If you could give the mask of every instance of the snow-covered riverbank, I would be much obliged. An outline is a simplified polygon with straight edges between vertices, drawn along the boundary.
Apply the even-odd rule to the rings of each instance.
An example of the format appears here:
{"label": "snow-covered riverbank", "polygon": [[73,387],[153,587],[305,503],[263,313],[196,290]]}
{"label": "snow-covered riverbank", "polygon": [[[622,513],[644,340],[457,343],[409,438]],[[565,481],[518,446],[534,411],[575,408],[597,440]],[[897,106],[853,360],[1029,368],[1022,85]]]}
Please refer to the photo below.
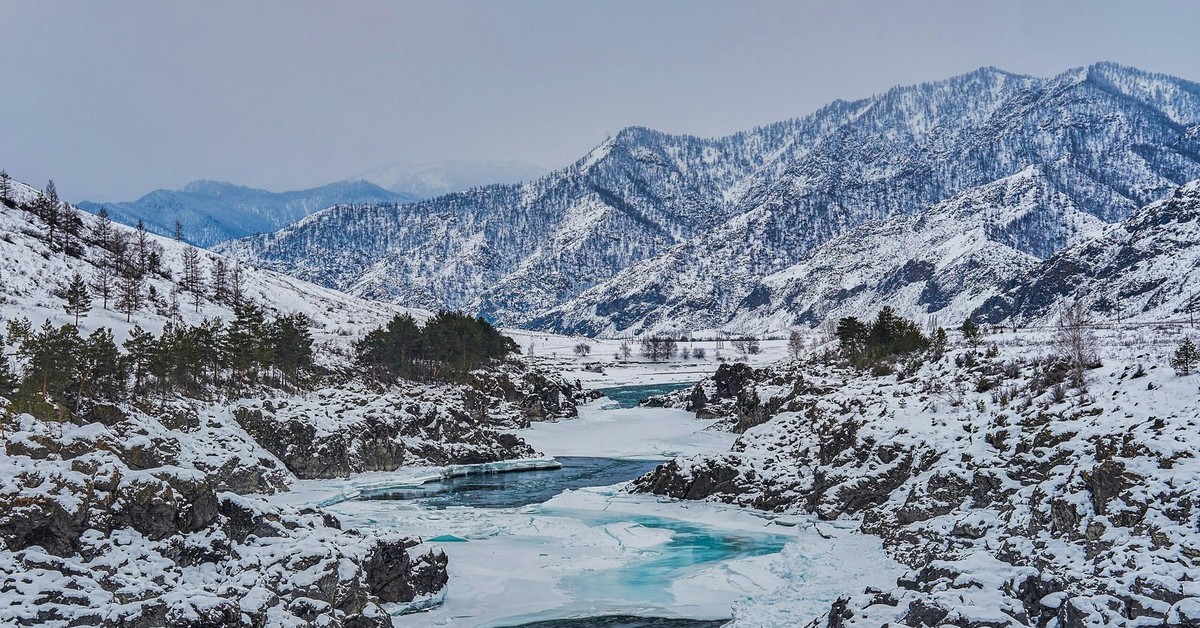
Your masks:
{"label": "snow-covered riverbank", "polygon": [[341,519],[344,526],[401,532],[442,547],[449,556],[450,583],[439,606],[422,613],[396,616],[397,626],[502,626],[540,620],[615,614],[726,620],[750,598],[797,594],[796,578],[803,582],[801,595],[811,602],[811,616],[816,616],[848,587],[889,584],[900,568],[885,557],[880,543],[845,526],[792,517],[785,518],[722,504],[699,504],[624,493],[620,484],[568,490],[542,503],[513,508],[435,507],[420,500],[360,499],[371,495],[465,473],[553,467],[552,456],[594,456],[606,458],[661,460],[676,455],[727,450],[734,436],[707,428],[711,425],[683,411],[645,408],[617,409],[603,399],[581,407],[580,418],[536,425],[517,434],[547,457],[505,464],[503,468],[425,468],[356,476],[352,480],[303,482],[279,498],[295,505],[323,505]]}

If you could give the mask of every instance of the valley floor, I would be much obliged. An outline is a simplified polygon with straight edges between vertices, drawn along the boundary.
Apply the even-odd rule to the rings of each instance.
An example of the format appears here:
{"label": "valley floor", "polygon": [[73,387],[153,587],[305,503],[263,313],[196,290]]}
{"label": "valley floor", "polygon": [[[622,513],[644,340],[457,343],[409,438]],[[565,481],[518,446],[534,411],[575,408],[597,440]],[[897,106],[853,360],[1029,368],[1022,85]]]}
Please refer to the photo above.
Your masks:
{"label": "valley floor", "polygon": [[[819,616],[842,592],[892,583],[902,569],[884,555],[881,543],[841,523],[817,523],[809,517],[784,517],[721,504],[683,502],[622,492],[622,483],[567,490],[544,502],[515,507],[488,508],[442,503],[435,507],[427,500],[341,499],[361,496],[364,489],[384,494],[389,482],[397,493],[456,469],[419,469],[355,477],[355,481],[307,481],[277,499],[326,506],[349,527],[373,528],[418,537],[442,547],[449,557],[450,582],[438,607],[423,613],[395,617],[396,626],[509,626],[531,621],[616,614],[727,620],[737,610],[751,621],[757,611],[745,606],[746,598],[795,594],[795,582],[803,582],[803,602],[788,605],[797,622]],[[728,450],[735,435],[706,428],[712,424],[680,410],[642,408],[617,409],[605,397],[582,407],[578,419],[538,424],[516,433],[545,455],[564,458],[579,456],[657,461],[676,456]],[[547,458],[518,463],[530,467],[544,466]],[[392,612],[409,609],[393,605]]]}

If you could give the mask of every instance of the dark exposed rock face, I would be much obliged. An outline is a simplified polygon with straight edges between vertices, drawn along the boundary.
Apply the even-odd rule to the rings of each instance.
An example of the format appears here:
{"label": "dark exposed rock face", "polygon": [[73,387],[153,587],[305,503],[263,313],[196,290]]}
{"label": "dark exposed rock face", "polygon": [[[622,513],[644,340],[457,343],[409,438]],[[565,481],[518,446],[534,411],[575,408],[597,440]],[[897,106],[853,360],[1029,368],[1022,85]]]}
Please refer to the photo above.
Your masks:
{"label": "dark exposed rock face", "polygon": [[696,413],[702,419],[718,419],[727,422],[731,431],[741,433],[766,421],[781,409],[774,399],[763,400],[758,393],[758,384],[770,382],[768,371],[756,370],[744,363],[722,363],[713,377],[688,389],[653,397],[642,403],[648,406],[681,408]]}
{"label": "dark exposed rock face", "polygon": [[[600,396],[599,391],[585,391],[579,381],[572,382],[560,376],[518,364],[508,364],[494,371],[476,373],[471,386],[483,394],[476,401],[482,419],[494,424],[510,427],[527,427],[532,422],[572,418],[578,415],[577,404]],[[519,411],[514,413],[511,408],[503,407],[504,402],[515,406]]]}
{"label": "dark exposed rock face", "polygon": [[403,465],[436,465],[480,463],[533,456],[535,452],[518,438],[496,431],[492,425],[492,415],[481,395],[470,389],[453,388],[411,387],[405,390],[391,390],[383,392],[342,390],[319,393],[317,401],[285,400],[244,403],[233,412],[238,424],[300,478],[333,478],[366,471],[391,471]]}

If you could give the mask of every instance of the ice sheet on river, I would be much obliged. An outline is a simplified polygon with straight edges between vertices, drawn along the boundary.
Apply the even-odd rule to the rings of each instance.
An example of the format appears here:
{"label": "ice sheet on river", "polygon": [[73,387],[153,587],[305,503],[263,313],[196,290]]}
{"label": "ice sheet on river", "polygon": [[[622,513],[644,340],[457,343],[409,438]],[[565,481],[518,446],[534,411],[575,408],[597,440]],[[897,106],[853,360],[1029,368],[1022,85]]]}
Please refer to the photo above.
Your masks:
{"label": "ice sheet on river", "polygon": [[[545,619],[617,614],[710,619],[729,618],[745,598],[770,597],[783,587],[800,588],[814,617],[841,592],[870,584],[881,586],[894,579],[900,570],[884,557],[879,542],[827,523],[793,519],[785,527],[765,515],[723,505],[658,501],[652,497],[620,493],[615,486],[569,491],[539,505],[516,509],[447,508],[433,511],[405,501],[347,501],[332,508],[347,525],[391,528],[427,538],[448,534],[467,541],[441,544],[450,557],[450,582],[443,605],[423,614],[396,618],[399,626],[458,625],[500,626]],[[789,585],[782,576],[800,580]],[[789,550],[777,555],[787,542]]]}

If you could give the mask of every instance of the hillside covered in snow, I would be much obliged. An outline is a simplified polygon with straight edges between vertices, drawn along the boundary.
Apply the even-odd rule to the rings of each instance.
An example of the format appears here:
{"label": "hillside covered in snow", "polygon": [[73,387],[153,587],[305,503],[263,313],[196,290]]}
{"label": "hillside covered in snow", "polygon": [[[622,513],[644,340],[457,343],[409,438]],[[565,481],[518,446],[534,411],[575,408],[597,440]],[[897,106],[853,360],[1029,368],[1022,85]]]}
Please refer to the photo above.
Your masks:
{"label": "hillside covered in snow", "polygon": [[[888,301],[912,315],[942,312],[957,317],[983,302],[988,282],[1000,283],[1134,213],[1200,175],[1200,84],[1103,62],[1042,79],[987,68],[941,81],[897,88],[863,100],[835,102],[810,115],[715,139],[668,135],[644,128],[626,128],[571,166],[525,184],[491,186],[406,205],[342,206],[321,212],[277,232],[224,244],[220,250],[255,263],[352,294],[430,308],[449,307],[479,313],[502,324],[591,335],[727,328],[759,332],[818,322],[829,313],[868,302]],[[942,250],[939,259],[895,246],[842,285],[826,279],[811,287],[796,284],[810,273],[833,267],[864,239],[880,243],[905,230],[917,234],[904,241]],[[947,229],[964,220],[968,234],[953,242]],[[972,237],[989,252],[955,252]]]}
{"label": "hillside covered in snow", "polygon": [[255,270],[216,254],[92,216],[22,183],[5,180],[0,217],[0,445],[0,622],[6,625],[203,626],[391,626],[390,614],[427,603],[445,592],[446,555],[414,538],[342,528],[338,519],[315,510],[268,503],[262,496],[288,490],[299,479],[330,478],[416,467],[440,468],[517,460],[547,465],[529,445],[502,430],[574,415],[580,386],[514,360],[483,359],[468,372],[441,365],[437,355],[426,356],[420,378],[383,382],[361,360],[360,340],[383,329],[438,330],[440,341],[462,355],[472,348],[470,331],[487,324],[366,301],[272,272]]}
{"label": "hillside covered in snow", "polygon": [[[1198,546],[1195,424],[1199,411],[1195,371],[1171,369],[1168,359],[1193,328],[1127,328],[1099,332],[1097,359],[1074,384],[1052,333],[993,330],[976,345],[959,339],[922,357],[914,355],[868,368],[852,368],[830,347],[815,347],[803,359],[759,370],[732,364],[689,390],[658,401],[722,420],[742,434],[729,451],[677,458],[637,481],[633,489],[681,499],[726,502],[769,511],[814,517],[816,526],[839,521],[881,538],[888,553],[910,570],[888,587],[844,591],[821,618],[797,616],[806,595],[803,579],[738,606],[732,626],[956,626],[967,628],[1014,626],[1194,626],[1200,619]],[[805,569],[785,554],[773,567],[781,575]]]}

